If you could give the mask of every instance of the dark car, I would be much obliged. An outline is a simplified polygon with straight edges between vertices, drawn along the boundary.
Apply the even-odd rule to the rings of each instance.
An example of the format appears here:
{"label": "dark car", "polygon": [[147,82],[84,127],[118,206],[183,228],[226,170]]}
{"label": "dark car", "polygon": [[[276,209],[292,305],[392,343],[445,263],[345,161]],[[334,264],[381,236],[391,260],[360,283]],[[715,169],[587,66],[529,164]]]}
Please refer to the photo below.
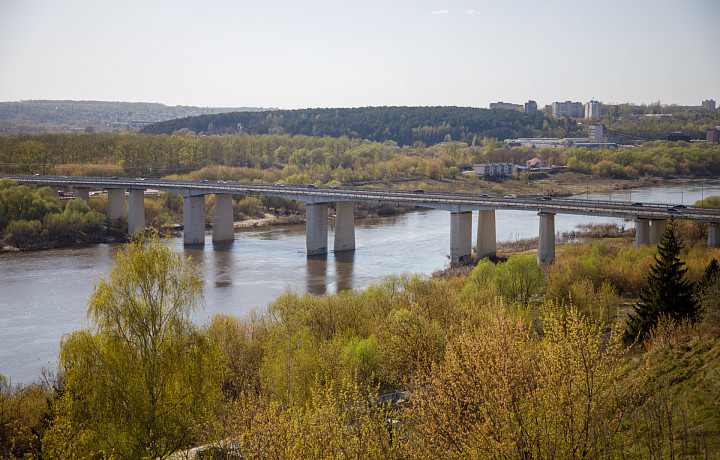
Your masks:
{"label": "dark car", "polygon": [[421,194],[425,193],[423,189],[416,189],[412,191],[412,193]]}
{"label": "dark car", "polygon": [[117,176],[114,176],[110,177],[110,180],[117,180],[120,178]]}
{"label": "dark car", "polygon": [[202,179],[204,180],[201,180],[198,182],[202,183],[206,183],[210,182],[206,179]]}
{"label": "dark car", "polygon": [[487,194],[482,194],[481,197],[484,198],[492,198],[492,196]]}
{"label": "dark car", "polygon": [[317,189],[318,187],[317,185],[313,184],[308,184],[307,187],[310,188]]}
{"label": "dark car", "polygon": [[683,213],[679,210],[671,207],[667,209],[668,212],[674,214],[679,214]]}
{"label": "dark car", "polygon": [[635,202],[631,203],[631,206],[642,206],[642,203],[638,202]]}
{"label": "dark car", "polygon": [[680,209],[684,209],[688,207],[682,204],[680,205],[676,205],[675,208]]}

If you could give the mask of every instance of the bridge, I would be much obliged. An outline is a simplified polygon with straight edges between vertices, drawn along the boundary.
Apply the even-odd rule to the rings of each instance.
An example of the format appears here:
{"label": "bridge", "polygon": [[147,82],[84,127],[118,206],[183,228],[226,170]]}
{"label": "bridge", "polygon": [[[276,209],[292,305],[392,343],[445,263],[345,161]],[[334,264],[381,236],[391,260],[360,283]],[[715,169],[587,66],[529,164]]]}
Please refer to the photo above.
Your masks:
{"label": "bridge", "polygon": [[213,241],[234,240],[232,195],[264,195],[306,202],[306,251],[308,256],[328,253],[328,203],[336,203],[335,237],[333,251],[355,250],[354,202],[368,202],[407,205],[444,210],[450,212],[450,257],[453,264],[470,262],[472,251],[472,211],[478,211],[476,250],[478,259],[496,254],[495,209],[534,211],[540,216],[538,247],[538,259],[542,264],[555,258],[555,214],[591,215],[631,219],[636,223],[636,246],[657,244],[670,215],[678,219],[709,223],[708,246],[720,248],[720,209],[666,204],[642,203],[531,196],[491,196],[484,194],[424,191],[419,189],[412,191],[346,186],[341,187],[247,182],[169,180],[165,179],[2,175],[19,183],[58,187],[73,187],[76,197],[88,201],[91,188],[107,190],[107,219],[128,218],[128,233],[145,230],[144,194],[146,190],[156,190],[183,195],[183,240],[186,245],[204,244],[205,235],[204,195],[215,195],[215,207],[213,219]]}

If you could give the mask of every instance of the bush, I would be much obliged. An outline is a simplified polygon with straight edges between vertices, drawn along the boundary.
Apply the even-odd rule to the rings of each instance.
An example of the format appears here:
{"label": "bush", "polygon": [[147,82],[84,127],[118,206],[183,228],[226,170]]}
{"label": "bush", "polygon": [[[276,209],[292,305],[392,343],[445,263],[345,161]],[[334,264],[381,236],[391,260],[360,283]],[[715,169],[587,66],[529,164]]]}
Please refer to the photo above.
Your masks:
{"label": "bush", "polygon": [[34,246],[38,241],[40,233],[42,230],[42,224],[37,220],[33,220],[29,221],[25,220],[17,220],[11,222],[7,227],[5,233],[5,241],[9,244],[21,249],[27,249]]}

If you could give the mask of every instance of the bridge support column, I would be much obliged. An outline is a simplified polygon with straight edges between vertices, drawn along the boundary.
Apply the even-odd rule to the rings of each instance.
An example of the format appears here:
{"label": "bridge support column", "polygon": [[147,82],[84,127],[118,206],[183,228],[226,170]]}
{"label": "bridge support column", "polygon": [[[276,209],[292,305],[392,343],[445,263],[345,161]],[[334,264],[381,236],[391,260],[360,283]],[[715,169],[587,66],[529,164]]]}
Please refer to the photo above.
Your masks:
{"label": "bridge support column", "polygon": [[540,217],[538,248],[538,253],[537,257],[539,262],[543,264],[551,262],[555,259],[555,238],[554,213],[547,213],[542,212],[538,213]]}
{"label": "bridge support column", "polygon": [[75,187],[74,190],[76,199],[79,198],[85,200],[86,203],[89,204],[89,194],[90,188],[84,187]]}
{"label": "bridge support column", "polygon": [[214,201],[213,231],[212,238],[213,241],[230,241],[234,240],[233,209],[232,202],[232,195],[228,194],[215,194]]}
{"label": "bridge support column", "polygon": [[650,241],[650,221],[647,219],[636,219],[635,222],[636,233],[635,234],[635,248],[638,248],[643,245],[649,245]]}
{"label": "bridge support column", "polygon": [[497,247],[496,242],[496,233],[495,210],[479,210],[478,215],[476,250],[476,257],[477,261],[487,257],[495,256]]}
{"label": "bridge support column", "polygon": [[328,203],[310,204],[309,202],[306,206],[306,254],[309,256],[327,253],[327,233],[328,223],[327,219],[328,213]]}
{"label": "bridge support column", "polygon": [[145,217],[144,194],[144,190],[140,189],[133,189],[129,191],[128,204],[128,234],[133,234],[137,232],[144,232],[145,228]]}
{"label": "bridge support column", "polygon": [[204,229],[205,225],[204,195],[198,196],[185,196],[183,200],[183,228],[184,244],[189,245],[204,244],[205,237]]}
{"label": "bridge support column", "polygon": [[459,264],[471,262],[472,244],[471,245],[472,229],[472,212],[451,212],[451,223],[450,228],[451,232],[450,241],[450,254],[451,264]]}
{"label": "bridge support column", "polygon": [[336,202],[336,213],[335,228],[334,251],[336,252],[350,250],[355,250],[354,215],[354,202]]}
{"label": "bridge support column", "polygon": [[650,229],[650,244],[657,244],[659,241],[661,236],[665,229],[667,224],[667,220],[651,220]]}
{"label": "bridge support column", "polygon": [[112,220],[126,217],[125,189],[108,189],[107,192],[108,200],[107,198],[106,218]]}
{"label": "bridge support column", "polygon": [[720,247],[720,223],[709,222],[708,225],[708,247],[715,248]]}

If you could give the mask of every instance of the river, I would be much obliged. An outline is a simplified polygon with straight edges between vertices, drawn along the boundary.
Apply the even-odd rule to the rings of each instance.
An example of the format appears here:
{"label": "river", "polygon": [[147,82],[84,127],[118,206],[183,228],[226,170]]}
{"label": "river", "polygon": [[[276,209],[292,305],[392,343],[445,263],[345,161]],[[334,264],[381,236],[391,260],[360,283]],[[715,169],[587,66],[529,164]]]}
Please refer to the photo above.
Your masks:
{"label": "river", "polygon": [[[346,289],[364,288],[388,275],[407,272],[430,275],[434,271],[448,266],[450,217],[447,211],[422,210],[399,216],[356,220],[356,250],[314,258],[305,257],[305,226],[299,225],[238,230],[232,243],[212,243],[210,234],[206,234],[206,243],[203,247],[184,248],[180,238],[173,239],[171,244],[203,266],[205,308],[194,315],[193,320],[202,325],[217,311],[241,316],[254,308],[262,309],[285,291],[326,295]],[[87,300],[97,279],[107,273],[112,264],[117,245],[100,245],[33,252],[0,254],[0,374],[10,378],[13,383],[28,383],[38,379],[41,367],[55,371],[60,341],[63,335],[86,325]],[[642,189],[617,191],[607,194],[583,194],[576,198],[603,199],[692,205],[703,196],[720,195],[720,181],[689,181]],[[539,219],[536,213],[527,211],[496,211],[497,240],[508,241],[537,236]],[[612,218],[565,215],[556,215],[556,232],[568,231],[583,223],[623,222]],[[332,244],[333,230],[331,225],[327,241]],[[476,213],[472,223],[476,227]]]}

